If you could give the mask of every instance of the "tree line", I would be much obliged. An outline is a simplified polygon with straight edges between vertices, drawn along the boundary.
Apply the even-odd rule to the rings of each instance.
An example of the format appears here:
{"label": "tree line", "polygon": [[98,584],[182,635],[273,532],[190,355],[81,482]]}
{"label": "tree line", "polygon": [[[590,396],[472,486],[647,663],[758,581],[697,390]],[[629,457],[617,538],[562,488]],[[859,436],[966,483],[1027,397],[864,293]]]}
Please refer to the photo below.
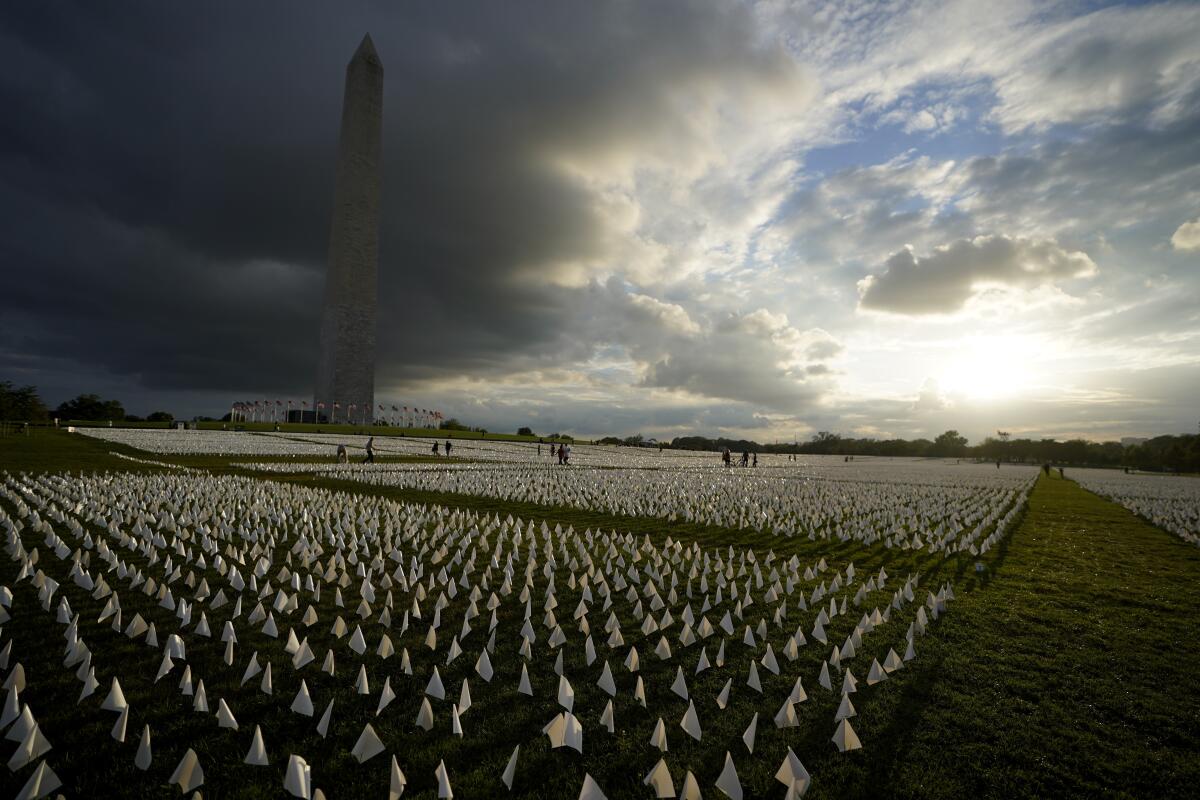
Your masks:
{"label": "tree line", "polygon": [[156,411],[144,418],[126,413],[122,403],[114,399],[103,399],[97,394],[83,394],[62,403],[53,410],[49,409],[34,386],[18,387],[8,381],[0,381],[0,420],[45,423],[52,419],[83,421],[171,422],[175,419],[169,412]]}
{"label": "tree line", "polygon": [[[1069,440],[1012,438],[1005,434],[973,445],[956,430],[947,430],[932,440],[921,438],[911,440],[844,437],[836,433],[821,430],[805,442],[761,444],[752,440],[690,436],[674,438],[668,446],[672,449],[745,452],[858,456],[965,458],[1018,463],[1048,463],[1081,466],[1120,467],[1157,471],[1200,472],[1200,434],[1162,435],[1137,444],[1125,445],[1119,442],[1096,442],[1080,439]],[[46,422],[52,419],[86,421],[143,421],[141,417],[126,414],[122,402],[84,393],[49,410],[34,386],[17,387],[11,381],[0,381],[0,421]],[[607,437],[599,441],[604,444],[642,445],[644,440],[640,434],[622,439]],[[169,412],[158,411],[147,416],[144,421],[170,423],[174,418]],[[442,423],[442,429],[460,430],[468,428],[453,418]],[[523,427],[519,433],[533,435],[532,430]],[[554,434],[549,439],[567,438]]]}
{"label": "tree line", "polygon": [[692,436],[675,438],[669,446],[674,449],[713,451],[727,447],[735,452],[783,453],[858,456],[964,458],[1015,463],[1048,463],[1077,466],[1122,467],[1153,471],[1200,472],[1200,435],[1192,434],[1158,436],[1138,444],[1126,445],[1116,441],[1096,442],[1080,439],[1067,440],[989,437],[975,446],[955,430],[948,430],[932,440],[921,438],[911,440],[844,437],[827,431],[818,432],[807,442],[763,444],[748,440]]}

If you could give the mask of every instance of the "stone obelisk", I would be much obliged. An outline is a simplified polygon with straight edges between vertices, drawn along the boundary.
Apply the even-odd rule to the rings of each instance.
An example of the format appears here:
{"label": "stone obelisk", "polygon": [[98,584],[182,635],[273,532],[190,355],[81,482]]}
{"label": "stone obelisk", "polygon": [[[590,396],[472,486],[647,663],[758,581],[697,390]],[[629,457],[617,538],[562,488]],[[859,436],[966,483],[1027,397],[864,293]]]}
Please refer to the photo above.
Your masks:
{"label": "stone obelisk", "polygon": [[329,246],[327,272],[320,331],[320,347],[314,406],[318,416],[338,421],[373,419],[378,257],[383,68],[368,34],[347,65]]}

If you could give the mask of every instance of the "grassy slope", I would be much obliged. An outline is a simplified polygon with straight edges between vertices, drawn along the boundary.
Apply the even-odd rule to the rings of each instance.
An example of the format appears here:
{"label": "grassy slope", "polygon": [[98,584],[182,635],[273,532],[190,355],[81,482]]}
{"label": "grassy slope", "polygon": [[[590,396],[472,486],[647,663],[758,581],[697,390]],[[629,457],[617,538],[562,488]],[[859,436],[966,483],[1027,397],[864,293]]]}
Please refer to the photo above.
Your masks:
{"label": "grassy slope", "polygon": [[[1191,590],[1200,574],[1200,552],[1067,481],[1043,480],[1035,491],[1025,521],[993,558],[991,576],[979,582],[966,560],[946,563],[927,577],[926,587],[953,578],[959,599],[918,645],[919,659],[862,702],[855,723],[865,750],[840,756],[829,743],[833,706],[811,679],[817,648],[806,648],[803,671],[812,701],[800,708],[804,726],[785,735],[774,731],[767,713],[760,720],[758,758],[734,751],[743,785],[754,797],[780,788],[770,778],[786,745],[793,746],[817,779],[810,796],[1095,796],[1102,793],[1187,797],[1200,774],[1200,737],[1190,709],[1200,707],[1196,679],[1200,642],[1193,623],[1200,602]],[[510,709],[511,723],[495,730],[495,745],[479,751],[481,774],[456,776],[455,789],[463,797],[484,795],[518,737],[523,742],[520,793],[547,797],[560,795],[582,762],[614,797],[629,796],[641,775],[618,779],[623,772],[645,771],[652,763],[641,730],[654,720],[640,720],[635,734],[609,742],[592,732],[583,759],[551,752],[525,734],[549,716],[520,706]],[[453,500],[480,512],[510,513],[573,524],[700,540],[705,546],[731,541],[808,557],[831,552],[831,563],[875,568],[884,562],[895,577],[911,569],[932,570],[932,561],[911,554],[868,552],[851,545],[778,539],[758,534],[484,500],[392,492],[394,498],[424,502]],[[128,468],[128,463],[105,455],[112,445],[60,436],[36,445],[0,439],[0,468]],[[310,743],[299,750],[321,761],[320,782],[334,797],[376,794],[386,766],[371,761],[370,778],[354,789],[343,784],[364,771],[321,745]],[[43,721],[57,748],[81,748],[93,735],[101,751],[119,752],[103,725],[70,732],[73,704]],[[451,743],[438,747],[416,740],[398,747],[415,796],[430,796],[425,761],[459,750]],[[690,752],[670,718],[671,769],[679,782],[685,763],[695,769],[707,796],[720,796],[711,785],[721,765],[688,764],[711,748]],[[20,637],[18,649],[29,669],[44,658],[47,666],[30,674],[44,680],[57,647],[31,659],[25,655],[35,645],[15,622],[6,627]],[[240,760],[249,734],[212,739],[212,758]],[[174,732],[154,725],[165,762],[170,742],[191,741],[201,720],[192,718]],[[705,715],[706,736],[737,742],[739,730],[722,730],[734,720]],[[152,697],[176,707],[179,696],[161,686],[136,699],[140,708]],[[233,786],[218,775],[207,783],[206,798]],[[308,725],[273,735],[309,742]],[[40,719],[54,700],[30,694]],[[252,778],[262,773],[230,767],[228,777]],[[243,785],[232,794],[272,795]],[[121,636],[110,644],[132,656]],[[346,718],[342,739],[357,736]],[[396,714],[407,723],[416,707]],[[102,788],[83,779],[74,788]],[[73,769],[54,760],[65,778]],[[80,777],[92,772],[76,762]],[[238,650],[239,669],[247,651]]]}
{"label": "grassy slope", "polygon": [[[231,430],[235,428],[256,432],[270,432],[275,431],[308,434],[314,433],[369,434],[379,437],[406,437],[467,439],[485,441],[508,441],[537,443],[543,437],[494,432],[481,433],[477,431],[424,428],[409,428],[339,423],[327,423],[317,424],[274,422],[239,422],[235,423],[207,422],[196,423],[201,430]],[[175,422],[123,422],[117,427],[145,429],[174,429]],[[60,426],[73,425],[79,427],[106,427],[108,422],[61,420]]]}
{"label": "grassy slope", "polygon": [[[229,465],[248,462],[289,463],[337,463],[333,449],[328,457],[263,455],[249,456],[198,455],[165,455],[146,452],[120,444],[52,428],[31,428],[28,435],[22,433],[0,438],[0,470],[33,472],[117,470],[138,471],[159,468],[116,457],[112,453],[122,453],[142,460],[171,463],[225,473],[245,473]],[[378,455],[377,460],[382,463],[403,462],[445,463],[445,458],[429,455]]]}
{"label": "grassy slope", "polygon": [[90,437],[68,433],[64,430],[49,428],[30,428],[28,434],[22,433],[0,438],[0,470],[15,472],[77,471],[82,470],[95,471],[108,469],[137,471],[144,468],[134,462],[114,457],[110,452],[119,452],[145,459],[159,459],[155,455]]}
{"label": "grassy slope", "polygon": [[[924,649],[921,671],[926,674],[905,691],[909,734],[897,743],[889,763],[877,760],[870,772],[898,796],[1193,797],[1200,777],[1200,682],[1200,631],[1194,623],[1200,610],[1200,551],[1068,481],[1044,478],[1031,497],[1030,508],[986,591],[964,594]],[[851,781],[847,787],[865,793],[870,784]]]}

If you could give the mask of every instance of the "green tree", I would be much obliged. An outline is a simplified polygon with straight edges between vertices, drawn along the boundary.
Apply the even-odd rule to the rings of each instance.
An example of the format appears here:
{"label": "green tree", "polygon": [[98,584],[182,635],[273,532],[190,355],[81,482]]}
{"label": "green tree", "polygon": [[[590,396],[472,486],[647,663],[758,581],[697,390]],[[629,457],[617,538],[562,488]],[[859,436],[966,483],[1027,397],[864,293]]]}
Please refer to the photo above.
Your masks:
{"label": "green tree", "polygon": [[174,418],[171,413],[164,411],[154,411],[145,418],[149,422],[173,422]]}
{"label": "green tree", "polygon": [[522,427],[517,430],[517,435],[525,436],[529,436],[531,437],[535,435],[530,427]]}
{"label": "green tree", "polygon": [[102,419],[106,420],[117,421],[125,420],[125,411],[122,404],[116,400],[106,400],[103,405],[104,410]]}
{"label": "green tree", "polygon": [[835,433],[827,431],[820,431],[812,436],[810,444],[806,449],[809,453],[826,454],[840,453],[843,449],[843,444],[842,437]]}
{"label": "green tree", "polygon": [[967,438],[961,435],[955,430],[948,430],[935,438],[931,451],[933,455],[949,457],[960,457],[966,454]]}
{"label": "green tree", "polygon": [[122,404],[115,400],[102,400],[97,394],[82,394],[77,397],[61,404],[55,412],[58,417],[65,420],[98,421],[110,420],[115,421],[124,420],[125,414]]}
{"label": "green tree", "polygon": [[14,387],[11,382],[3,381],[0,385],[0,420],[17,421],[45,421],[48,416],[46,407],[34,386]]}

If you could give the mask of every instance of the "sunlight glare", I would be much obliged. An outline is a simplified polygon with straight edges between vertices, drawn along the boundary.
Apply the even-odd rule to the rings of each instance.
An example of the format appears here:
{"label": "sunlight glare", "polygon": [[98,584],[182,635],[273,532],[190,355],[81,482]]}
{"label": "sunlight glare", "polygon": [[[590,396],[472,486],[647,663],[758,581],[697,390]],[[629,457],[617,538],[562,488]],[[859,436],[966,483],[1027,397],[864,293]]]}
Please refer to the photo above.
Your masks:
{"label": "sunlight glare", "polygon": [[1032,387],[1035,373],[1035,358],[1045,350],[1026,337],[1010,335],[968,337],[958,346],[939,378],[939,384],[948,395],[960,395],[971,399],[984,401],[1009,398],[1023,394]]}

